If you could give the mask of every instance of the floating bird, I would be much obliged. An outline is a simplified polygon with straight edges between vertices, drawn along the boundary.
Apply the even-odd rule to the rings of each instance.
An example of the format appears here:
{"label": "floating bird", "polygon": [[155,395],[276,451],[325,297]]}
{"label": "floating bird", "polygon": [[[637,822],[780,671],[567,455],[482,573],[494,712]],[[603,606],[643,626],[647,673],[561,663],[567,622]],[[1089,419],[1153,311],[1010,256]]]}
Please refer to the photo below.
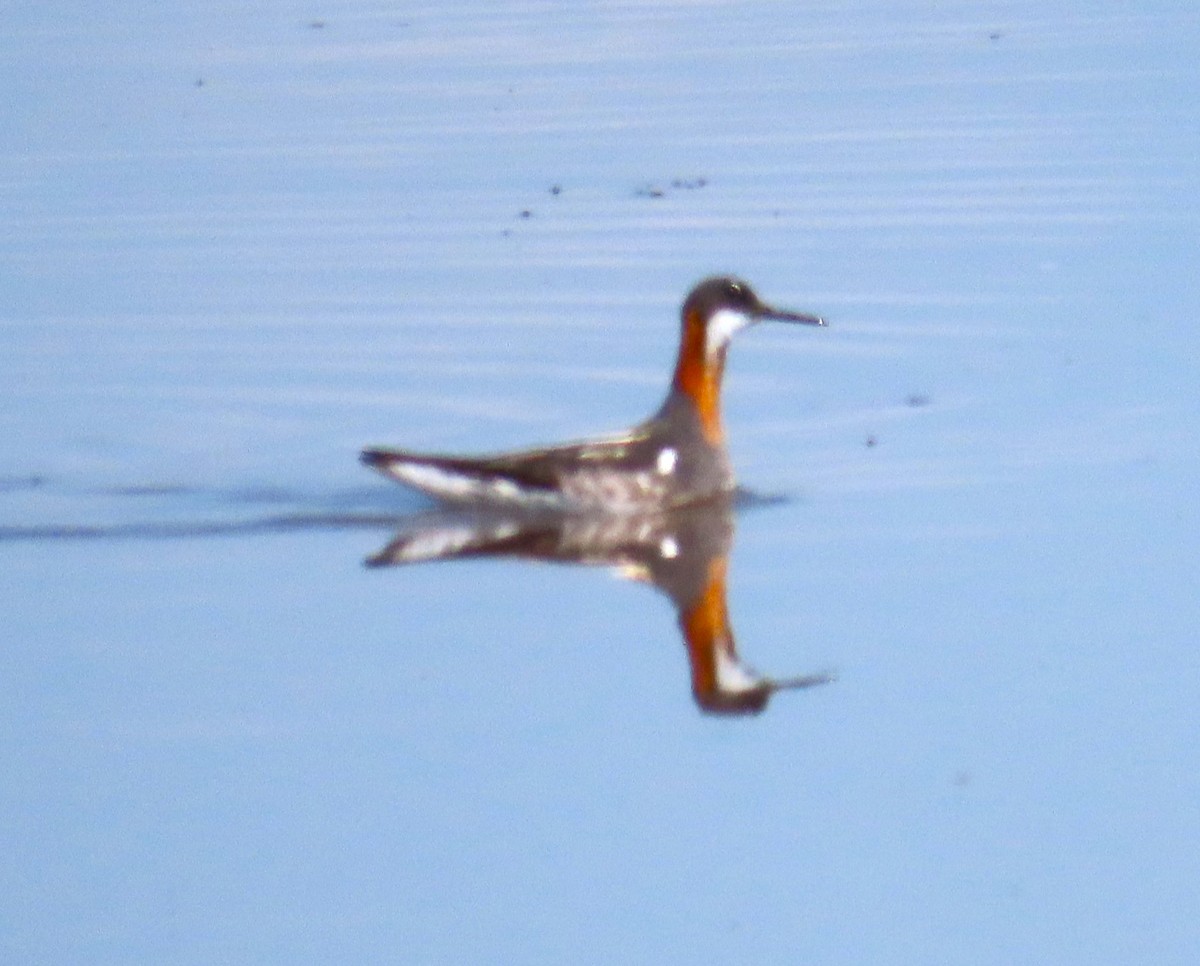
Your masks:
{"label": "floating bird", "polygon": [[705,500],[734,491],[735,481],[726,446],[720,411],[720,390],[728,346],[735,333],[762,320],[825,326],[820,316],[772,308],[760,300],[747,283],[732,277],[714,277],[698,283],[683,303],[681,337],[673,378],[665,400],[654,415],[626,432],[542,448],[480,456],[434,455],[387,448],[367,448],[360,460],[389,477],[452,504],[495,505],[561,512],[628,514],[667,509]]}

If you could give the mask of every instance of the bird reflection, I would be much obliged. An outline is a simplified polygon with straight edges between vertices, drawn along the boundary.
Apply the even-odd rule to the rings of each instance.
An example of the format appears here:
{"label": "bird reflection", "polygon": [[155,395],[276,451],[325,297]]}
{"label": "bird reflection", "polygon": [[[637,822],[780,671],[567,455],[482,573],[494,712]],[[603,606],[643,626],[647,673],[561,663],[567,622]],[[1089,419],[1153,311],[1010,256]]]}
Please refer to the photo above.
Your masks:
{"label": "bird reflection", "polygon": [[438,510],[412,517],[384,548],[366,560],[368,566],[379,567],[468,558],[503,557],[614,568],[623,577],[653,585],[673,601],[689,658],[693,698],[704,713],[735,715],[760,713],[776,691],[806,688],[832,681],[829,673],[776,679],[755,672],[739,658],[729,620],[726,596],[727,561],[733,539],[734,519],[731,501],[723,500],[647,515],[594,517],[504,510]]}

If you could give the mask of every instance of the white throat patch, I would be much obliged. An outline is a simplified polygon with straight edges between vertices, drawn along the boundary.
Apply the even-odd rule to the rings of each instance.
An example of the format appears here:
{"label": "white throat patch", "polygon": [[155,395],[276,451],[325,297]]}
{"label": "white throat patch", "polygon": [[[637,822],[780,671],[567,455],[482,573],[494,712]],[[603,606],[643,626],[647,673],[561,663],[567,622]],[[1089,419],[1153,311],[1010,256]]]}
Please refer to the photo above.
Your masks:
{"label": "white throat patch", "polygon": [[706,354],[710,357],[727,346],[734,335],[742,329],[750,325],[753,321],[752,317],[743,312],[731,309],[721,309],[709,319],[706,331]]}

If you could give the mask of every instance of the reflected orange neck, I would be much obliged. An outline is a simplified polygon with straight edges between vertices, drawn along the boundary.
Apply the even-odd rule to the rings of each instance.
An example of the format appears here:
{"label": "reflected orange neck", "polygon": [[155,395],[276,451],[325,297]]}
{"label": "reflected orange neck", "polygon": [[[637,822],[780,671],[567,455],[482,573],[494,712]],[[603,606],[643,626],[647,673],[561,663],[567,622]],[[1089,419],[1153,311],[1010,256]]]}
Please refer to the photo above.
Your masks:
{"label": "reflected orange neck", "polygon": [[698,601],[688,610],[681,614],[681,622],[689,654],[693,691],[702,704],[711,703],[707,700],[717,692],[717,672],[718,650],[725,650],[732,655],[734,650],[732,633],[729,627],[726,597],[726,558],[720,557],[710,562],[704,591]]}

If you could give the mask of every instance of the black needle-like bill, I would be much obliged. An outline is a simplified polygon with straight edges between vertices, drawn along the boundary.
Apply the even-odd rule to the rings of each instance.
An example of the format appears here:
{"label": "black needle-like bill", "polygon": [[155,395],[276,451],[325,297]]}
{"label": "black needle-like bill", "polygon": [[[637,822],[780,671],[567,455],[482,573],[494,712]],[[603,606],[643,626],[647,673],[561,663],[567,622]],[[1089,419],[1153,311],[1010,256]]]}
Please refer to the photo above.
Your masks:
{"label": "black needle-like bill", "polygon": [[827,322],[823,317],[811,314],[775,309],[764,305],[762,310],[759,314],[759,319],[765,321],[777,321],[822,326],[827,326]]}

